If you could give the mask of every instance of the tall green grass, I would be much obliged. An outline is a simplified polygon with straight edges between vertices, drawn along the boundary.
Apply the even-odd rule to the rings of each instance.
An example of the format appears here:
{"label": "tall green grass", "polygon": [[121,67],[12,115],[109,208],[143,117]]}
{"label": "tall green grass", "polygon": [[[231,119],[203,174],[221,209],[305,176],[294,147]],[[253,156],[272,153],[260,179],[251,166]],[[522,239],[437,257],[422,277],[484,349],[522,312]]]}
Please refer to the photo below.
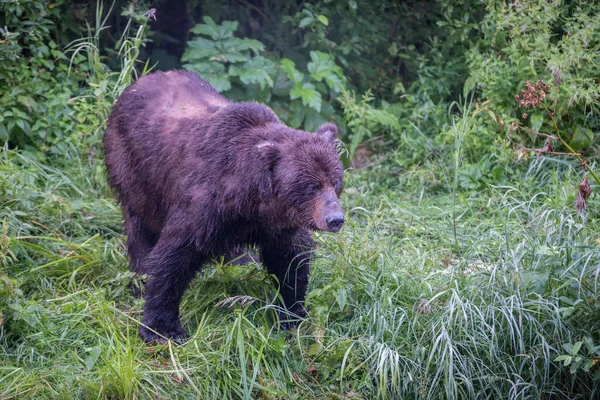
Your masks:
{"label": "tall green grass", "polygon": [[[102,188],[91,188],[84,167],[61,171],[5,149],[0,158],[2,190],[0,217],[5,223],[1,278],[3,320],[0,330],[0,398],[387,398],[597,398],[597,366],[587,372],[580,368],[573,373],[555,358],[568,353],[566,347],[588,338],[598,344],[598,278],[600,257],[597,214],[577,215],[567,194],[578,179],[565,166],[547,165],[540,177],[532,164],[528,177],[510,187],[489,187],[479,192],[463,193],[461,201],[454,202],[452,190],[435,192],[383,165],[349,173],[344,201],[349,223],[339,235],[320,234],[308,301],[310,316],[294,333],[277,330],[276,295],[266,274],[257,264],[241,267],[217,263],[205,269],[186,294],[182,305],[184,325],[192,337],[184,346],[147,346],[136,336],[142,303],[131,295],[118,208]],[[461,246],[455,246],[454,223]],[[579,355],[597,359],[581,350]]]}

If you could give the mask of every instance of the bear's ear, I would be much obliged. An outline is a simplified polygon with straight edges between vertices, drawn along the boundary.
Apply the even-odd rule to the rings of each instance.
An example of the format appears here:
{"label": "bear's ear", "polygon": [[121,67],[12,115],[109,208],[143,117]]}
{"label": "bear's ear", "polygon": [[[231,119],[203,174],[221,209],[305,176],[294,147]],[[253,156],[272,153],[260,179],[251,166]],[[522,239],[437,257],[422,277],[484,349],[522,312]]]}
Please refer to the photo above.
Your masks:
{"label": "bear's ear", "polygon": [[263,162],[267,170],[272,170],[278,160],[280,156],[280,151],[276,143],[268,141],[264,141],[259,143],[256,147],[260,158]]}
{"label": "bear's ear", "polygon": [[337,137],[338,130],[336,125],[332,123],[325,123],[325,124],[318,128],[316,132],[317,135],[323,138],[327,141],[333,143]]}

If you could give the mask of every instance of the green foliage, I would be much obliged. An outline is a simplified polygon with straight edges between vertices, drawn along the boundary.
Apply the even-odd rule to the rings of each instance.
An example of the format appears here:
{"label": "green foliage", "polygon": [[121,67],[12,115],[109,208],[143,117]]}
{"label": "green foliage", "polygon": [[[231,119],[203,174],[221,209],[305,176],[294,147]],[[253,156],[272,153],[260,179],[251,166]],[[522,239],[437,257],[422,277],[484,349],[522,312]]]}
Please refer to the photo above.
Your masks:
{"label": "green foliage", "polygon": [[197,72],[220,92],[225,92],[228,97],[239,100],[262,100],[271,104],[291,126],[298,128],[302,126],[311,131],[330,119],[335,113],[332,106],[333,99],[345,85],[345,78],[343,71],[329,54],[318,51],[310,51],[310,61],[306,64],[307,72],[303,73],[296,68],[296,64],[291,59],[272,60],[261,55],[266,46],[254,39],[234,37],[234,33],[238,28],[238,21],[225,21],[219,26],[209,17],[204,17],[204,23],[196,25],[191,31],[196,34],[205,36],[188,41],[188,46],[182,57],[183,67]]}
{"label": "green foliage", "polygon": [[[535,82],[539,79],[555,83],[551,97],[556,97],[556,121],[560,130],[565,133],[567,140],[574,141],[579,148],[586,149],[591,145],[589,132],[584,139],[580,138],[581,127],[588,129],[592,132],[600,129],[597,120],[600,92],[596,82],[599,71],[600,22],[597,17],[598,5],[590,2],[549,2],[538,0],[520,3],[491,2],[486,5],[486,14],[480,29],[482,36],[467,53],[470,75],[465,84],[465,92],[478,87],[483,98],[491,100],[492,110],[505,124],[505,129],[522,114],[513,98],[523,86],[525,81]],[[548,131],[552,129],[552,123],[548,118],[544,118],[545,112],[541,110],[529,116],[529,127],[534,130]],[[521,119],[527,125],[527,117]],[[529,138],[534,142],[536,138]]]}
{"label": "green foliage", "polygon": [[65,142],[65,131],[72,130],[76,124],[70,100],[78,91],[80,74],[68,74],[67,58],[53,39],[56,30],[53,18],[59,13],[56,8],[50,7],[43,1],[28,0],[16,2],[3,2],[0,6],[0,22],[3,38],[0,55],[0,90],[3,94],[0,98],[0,143],[10,143],[21,148],[38,148],[44,153],[64,153],[69,144]]}
{"label": "green foliage", "polygon": [[259,54],[266,48],[258,40],[234,37],[234,33],[238,27],[238,21],[224,21],[221,25],[217,25],[211,17],[205,16],[202,24],[198,24],[192,28],[191,32],[200,36],[188,41],[188,46],[182,57],[183,67],[197,72],[220,92],[232,90],[232,82],[235,77],[239,79],[238,84],[249,85],[255,84],[259,86],[261,91],[272,88],[274,84],[273,78],[275,74],[275,63]]}
{"label": "green foliage", "polygon": [[380,134],[385,130],[398,133],[401,129],[400,124],[396,116],[390,112],[372,107],[370,104],[374,99],[369,90],[364,94],[361,101],[357,103],[355,93],[343,90],[342,96],[339,100],[344,111],[344,121],[349,131],[350,144],[347,146],[350,158],[354,155],[356,149],[361,142],[366,139],[372,137],[376,134]]}
{"label": "green foliage", "polygon": [[312,131],[335,114],[333,110],[332,103],[338,93],[343,89],[346,79],[341,68],[337,66],[330,55],[317,51],[310,51],[311,60],[307,65],[307,73],[300,72],[293,61],[285,58],[280,61],[281,68],[291,83],[284,83],[285,86],[293,85],[289,91],[290,104],[288,121],[290,125],[297,128],[304,126],[306,130]]}
{"label": "green foliage", "polygon": [[[291,41],[288,46],[288,57],[294,59],[302,57],[302,49],[318,50],[332,55],[336,61],[344,70],[344,74],[352,84],[352,88],[362,92],[371,89],[375,96],[390,101],[394,101],[393,90],[398,81],[408,85],[415,81],[417,68],[419,61],[419,53],[424,52],[430,39],[441,33],[435,22],[440,17],[441,11],[439,2],[406,1],[402,2],[386,1],[372,2],[364,0],[340,1],[335,2],[323,0],[302,4],[302,8],[292,15],[284,17],[284,21],[290,24],[294,33],[298,39],[298,44]],[[293,49],[298,55],[292,54],[289,49]]]}
{"label": "green foliage", "polygon": [[[53,38],[61,36],[60,25],[53,21],[66,12],[61,4],[48,4],[42,1],[28,0],[16,2],[2,2],[1,8],[5,33],[15,31],[6,37],[0,61],[4,65],[0,69],[0,90],[4,95],[0,97],[0,143],[8,142],[10,146],[35,151],[37,157],[51,156],[55,157],[79,152],[85,155],[98,152],[101,135],[113,101],[120,92],[131,83],[135,73],[134,66],[144,41],[144,34],[148,16],[138,16],[127,10],[128,22],[118,43],[119,54],[122,61],[122,71],[116,75],[109,72],[100,53],[100,36],[112,7],[105,17],[102,2],[98,3],[94,28],[88,27],[88,36],[74,41],[67,45],[67,51],[62,51]],[[135,17],[139,25],[134,37],[128,37]],[[91,135],[89,126],[96,127]],[[103,172],[97,171],[99,177]]]}
{"label": "green foliage", "polygon": [[4,219],[0,233],[0,330],[4,322],[4,316],[5,310],[14,297],[22,294],[15,279],[8,276],[4,271],[8,268],[10,264],[15,262],[16,258],[10,247],[11,238],[8,235],[8,227],[6,219]]}
{"label": "green foliage", "polygon": [[[570,343],[563,343],[563,349],[566,353],[559,356],[554,359],[555,362],[563,362],[563,367],[569,367],[570,373],[574,374],[580,370],[586,373],[590,372],[600,360],[600,346],[595,346],[593,340],[589,336],[585,336],[583,341],[579,341],[574,344]],[[595,371],[596,371],[594,379],[600,382],[600,369],[596,368]],[[584,343],[585,347],[581,348]]]}

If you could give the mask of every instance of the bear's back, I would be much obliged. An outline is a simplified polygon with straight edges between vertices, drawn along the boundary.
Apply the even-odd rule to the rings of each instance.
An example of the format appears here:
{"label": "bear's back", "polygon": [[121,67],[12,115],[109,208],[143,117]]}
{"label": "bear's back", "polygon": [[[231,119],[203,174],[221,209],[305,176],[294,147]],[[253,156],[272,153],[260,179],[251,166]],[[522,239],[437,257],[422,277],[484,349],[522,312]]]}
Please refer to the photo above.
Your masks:
{"label": "bear's back", "polygon": [[172,126],[184,119],[204,119],[224,107],[226,107],[232,103],[222,96],[207,82],[194,73],[186,71],[169,71],[167,72],[156,72],[142,77],[133,85],[126,89],[122,96],[121,106],[127,109],[124,114],[131,114],[153,119],[157,118],[166,119],[167,124]]}

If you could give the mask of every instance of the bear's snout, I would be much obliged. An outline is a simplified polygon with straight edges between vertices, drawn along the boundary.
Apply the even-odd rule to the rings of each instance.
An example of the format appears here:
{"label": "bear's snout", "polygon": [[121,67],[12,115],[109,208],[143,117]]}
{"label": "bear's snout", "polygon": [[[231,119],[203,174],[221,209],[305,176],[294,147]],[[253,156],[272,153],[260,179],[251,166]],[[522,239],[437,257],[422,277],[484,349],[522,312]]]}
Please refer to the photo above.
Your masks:
{"label": "bear's snout", "polygon": [[329,231],[332,232],[338,232],[341,228],[344,222],[344,218],[343,214],[339,213],[335,213],[330,215],[326,217],[326,223]]}
{"label": "bear's snout", "polygon": [[333,189],[325,191],[317,202],[315,212],[315,221],[316,227],[320,230],[331,232],[338,232],[342,227],[344,223],[344,215],[339,202],[338,198]]}

